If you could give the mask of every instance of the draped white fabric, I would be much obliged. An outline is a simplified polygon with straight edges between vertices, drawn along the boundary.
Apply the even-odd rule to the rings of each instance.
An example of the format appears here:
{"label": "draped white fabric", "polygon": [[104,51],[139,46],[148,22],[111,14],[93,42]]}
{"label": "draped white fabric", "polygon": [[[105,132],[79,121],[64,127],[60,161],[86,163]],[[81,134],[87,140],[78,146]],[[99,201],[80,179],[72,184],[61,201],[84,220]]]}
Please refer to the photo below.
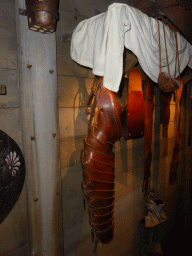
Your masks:
{"label": "draped white fabric", "polygon": [[[103,85],[108,89],[117,92],[119,89],[123,68],[123,56],[124,46],[136,55],[141,66],[145,73],[155,82],[157,82],[159,74],[159,44],[158,25],[156,20],[147,16],[139,10],[125,4],[112,3],[106,12],[80,22],[74,31],[72,36],[71,47],[71,58],[78,63],[84,66],[92,68],[93,74],[101,76],[104,76]],[[192,69],[192,46],[181,34],[177,33],[179,54],[180,71],[182,72],[187,65]],[[175,72],[176,46],[174,32],[165,25],[166,40],[170,72],[173,77]],[[159,20],[160,28],[161,50],[161,58],[162,72],[168,73],[164,39],[163,26],[162,22]],[[178,76],[178,68],[177,70],[176,77]]]}

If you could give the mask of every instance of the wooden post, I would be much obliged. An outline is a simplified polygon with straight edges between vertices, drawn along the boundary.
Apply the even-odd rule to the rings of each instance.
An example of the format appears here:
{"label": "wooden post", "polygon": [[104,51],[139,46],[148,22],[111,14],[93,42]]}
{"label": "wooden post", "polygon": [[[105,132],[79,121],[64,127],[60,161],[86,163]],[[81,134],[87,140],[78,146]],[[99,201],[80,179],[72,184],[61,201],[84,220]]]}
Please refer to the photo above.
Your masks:
{"label": "wooden post", "polygon": [[30,241],[31,255],[63,255],[62,219],[61,188],[61,180],[59,164],[59,158],[58,143],[59,139],[58,128],[57,87],[56,52],[56,46],[55,33],[51,34],[43,34],[32,31],[28,29],[28,22],[26,16],[19,15],[19,8],[26,9],[25,0],[16,0],[16,15],[18,43],[18,50],[20,79],[21,113],[21,118],[23,130],[23,141],[27,175],[26,179],[28,192],[28,201],[30,234]]}

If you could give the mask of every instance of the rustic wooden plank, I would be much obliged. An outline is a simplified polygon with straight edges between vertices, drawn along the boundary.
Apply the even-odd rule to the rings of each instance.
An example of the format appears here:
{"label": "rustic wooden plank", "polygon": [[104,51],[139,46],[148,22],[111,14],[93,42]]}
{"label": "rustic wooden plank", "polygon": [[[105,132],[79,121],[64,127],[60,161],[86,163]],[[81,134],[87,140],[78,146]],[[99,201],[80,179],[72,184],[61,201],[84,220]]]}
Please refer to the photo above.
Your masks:
{"label": "rustic wooden plank", "polygon": [[30,256],[30,249],[29,244],[27,244],[23,246],[15,251],[14,251],[11,253],[5,256]]}
{"label": "rustic wooden plank", "polygon": [[4,85],[6,88],[6,95],[0,95],[0,108],[15,108],[15,107],[19,108],[20,106],[20,95],[19,97],[20,90],[18,82],[18,71],[16,70],[10,70],[0,69],[0,85]]}
{"label": "rustic wooden plank", "polygon": [[3,223],[1,223],[0,242],[0,254],[3,255],[7,255],[7,254],[12,252],[19,248],[28,243],[28,237],[29,233],[28,226],[28,218],[26,212],[24,212],[14,218],[5,219]]}
{"label": "rustic wooden plank", "polygon": [[0,95],[6,95],[6,87],[4,85],[0,85]]}
{"label": "rustic wooden plank", "polygon": [[80,154],[81,150],[83,147],[83,140],[85,136],[80,136],[78,137],[72,137],[61,140],[60,141],[60,159],[61,169],[67,168],[71,166],[72,166],[80,161]]}
{"label": "rustic wooden plank", "polygon": [[62,172],[62,177],[63,175],[62,182],[62,191],[63,211],[63,222],[64,228],[68,227],[81,216],[85,214],[86,214],[86,212],[83,206],[83,194],[81,186],[82,176],[82,168],[80,163],[77,163],[71,167],[63,169]]}
{"label": "rustic wooden plank", "polygon": [[14,40],[5,39],[1,39],[0,50],[0,69],[17,69],[17,49],[16,38],[14,38]]}
{"label": "rustic wooden plank", "polygon": [[[13,23],[12,26],[8,27],[1,27],[0,25],[0,43],[1,41],[0,48],[0,68],[9,69],[17,69],[17,38],[15,26]],[[0,16],[0,20],[1,22],[1,18]],[[8,20],[7,18],[6,16],[6,20]],[[4,2],[3,5],[5,4]]]}
{"label": "rustic wooden plank", "polygon": [[[93,0],[87,1],[86,4],[82,3],[83,2],[73,1],[68,0],[64,2],[61,1],[60,4],[60,8],[64,9],[73,13],[74,14],[78,14],[83,16],[86,18],[84,19],[89,18],[103,12],[107,11],[109,5],[115,2],[112,0],[99,0],[96,2]],[[127,4],[129,2],[126,0],[122,0],[120,1],[115,1],[118,2]]]}
{"label": "rustic wooden plank", "polygon": [[64,37],[74,30],[80,21],[81,21],[85,18],[80,15],[75,15],[71,12],[65,11],[61,6],[60,9],[60,13],[63,13],[60,17],[60,21],[58,22],[56,34],[57,46],[57,73],[60,75],[64,75],[80,77],[88,77],[92,78],[94,77],[92,73],[91,69],[82,66],[73,61],[70,55],[71,36],[70,35],[68,40],[61,41],[61,37],[65,36]]}
{"label": "rustic wooden plank", "polygon": [[[57,25],[56,36],[56,38],[57,42],[61,41],[61,36],[63,39],[63,37],[74,30],[81,21],[85,19],[85,17],[76,13],[70,12],[65,10],[62,6],[62,4],[60,4],[59,9],[59,13],[61,13],[59,21]],[[71,35],[67,41],[70,42],[71,38]]]}
{"label": "rustic wooden plank", "polygon": [[80,194],[76,195],[73,197],[68,197],[66,194],[63,198],[63,225],[64,229],[65,229],[71,225],[73,223],[81,216],[86,214],[86,212],[83,205],[83,201],[84,195],[83,197],[82,191]]}
{"label": "rustic wooden plank", "polygon": [[[31,254],[36,255],[62,255],[62,221],[61,214],[62,210],[61,197],[59,186],[61,186],[60,177],[58,144],[59,140],[58,131],[57,106],[57,79],[56,56],[56,42],[54,33],[47,35],[40,33],[36,33],[28,29],[27,17],[20,15],[16,12],[18,48],[19,63],[21,96],[22,127],[23,135],[24,153],[27,172],[26,176],[28,189],[28,194],[30,237]],[[25,8],[26,5],[25,0],[16,0],[16,11],[21,8]],[[29,63],[32,65],[30,69],[26,67]],[[34,139],[30,138],[34,135]],[[51,69],[55,72],[50,72]],[[60,246],[60,252],[58,249]],[[36,198],[39,200],[34,200]]]}
{"label": "rustic wooden plank", "polygon": [[12,219],[22,214],[27,214],[28,211],[27,206],[27,195],[26,184],[25,182],[21,193],[15,205],[9,214],[6,218],[6,220],[7,222]]}
{"label": "rustic wooden plank", "polygon": [[74,77],[62,76],[58,76],[58,93],[59,107],[81,107],[85,108],[90,94],[91,89],[93,85],[93,79],[89,79],[78,77],[80,78]]}
{"label": "rustic wooden plank", "polygon": [[1,0],[0,17],[0,27],[13,28],[14,26],[14,29],[16,24],[15,19],[15,1],[13,0]]}
{"label": "rustic wooden plank", "polygon": [[82,168],[80,163],[76,163],[76,164],[68,168],[63,169],[62,172],[62,198],[63,198],[67,195],[70,197],[74,196],[77,194],[82,192],[81,188],[82,174]]}
{"label": "rustic wooden plank", "polygon": [[83,136],[87,135],[88,123],[88,119],[85,108],[59,108],[59,121],[60,135],[60,139],[63,139],[69,137]]}
{"label": "rustic wooden plank", "polygon": [[[121,245],[121,239],[126,233],[128,229],[130,233],[134,232],[135,228],[138,224],[139,219],[143,216],[143,196],[140,190],[135,190],[131,192],[133,193],[128,193],[124,196],[115,201],[114,215],[115,227],[114,234],[114,238],[112,242],[108,245],[104,245],[98,244],[98,255],[112,255],[104,252],[108,250],[114,245],[118,243],[120,249]],[[77,255],[93,255],[93,244],[91,244],[91,228],[89,225],[88,215],[87,214],[78,218],[75,222],[65,229],[64,233],[65,245],[65,251],[66,255],[74,254]]]}
{"label": "rustic wooden plank", "polygon": [[20,146],[23,144],[22,139],[21,125],[20,118],[21,118],[20,109],[18,108],[10,108],[6,109],[0,109],[0,129],[6,133],[14,139],[16,143]]}
{"label": "rustic wooden plank", "polygon": [[0,25],[0,40],[4,39],[11,40],[16,39],[17,35],[16,34],[16,29],[12,26],[11,28],[5,27],[1,27]]}
{"label": "rustic wooden plank", "polygon": [[58,40],[57,45],[57,69],[58,75],[63,75],[79,77],[93,78],[95,76],[92,74],[92,70],[89,68],[87,68],[78,64],[74,61],[72,59],[70,55],[70,43],[66,42],[59,42]]}

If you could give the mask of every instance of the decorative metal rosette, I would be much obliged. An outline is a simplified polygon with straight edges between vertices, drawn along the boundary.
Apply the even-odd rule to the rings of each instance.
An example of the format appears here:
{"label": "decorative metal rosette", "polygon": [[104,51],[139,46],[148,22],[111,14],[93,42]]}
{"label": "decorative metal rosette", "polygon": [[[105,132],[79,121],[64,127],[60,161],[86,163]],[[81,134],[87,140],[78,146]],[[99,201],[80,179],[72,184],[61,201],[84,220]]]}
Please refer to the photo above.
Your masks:
{"label": "decorative metal rosette", "polygon": [[17,201],[22,190],[25,178],[25,163],[23,155],[21,150],[16,142],[9,136],[4,132],[0,130],[0,225],[10,212],[14,206]]}
{"label": "decorative metal rosette", "polygon": [[12,152],[10,152],[9,156],[8,154],[5,160],[7,163],[8,170],[11,172],[12,176],[16,176],[17,172],[18,170],[19,172],[19,167],[21,163],[20,163],[19,159],[19,155],[18,157],[16,151]]}

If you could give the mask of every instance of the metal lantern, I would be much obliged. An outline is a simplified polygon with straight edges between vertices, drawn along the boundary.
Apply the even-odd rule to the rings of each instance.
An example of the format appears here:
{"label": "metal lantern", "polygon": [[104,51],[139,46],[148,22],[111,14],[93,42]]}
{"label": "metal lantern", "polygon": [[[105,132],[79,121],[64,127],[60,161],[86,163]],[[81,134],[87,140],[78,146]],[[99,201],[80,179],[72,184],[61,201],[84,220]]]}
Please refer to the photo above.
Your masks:
{"label": "metal lantern", "polygon": [[58,12],[59,0],[26,0],[26,10],[27,12],[29,29],[37,32],[46,33],[52,33],[56,31],[56,27],[59,16]]}

